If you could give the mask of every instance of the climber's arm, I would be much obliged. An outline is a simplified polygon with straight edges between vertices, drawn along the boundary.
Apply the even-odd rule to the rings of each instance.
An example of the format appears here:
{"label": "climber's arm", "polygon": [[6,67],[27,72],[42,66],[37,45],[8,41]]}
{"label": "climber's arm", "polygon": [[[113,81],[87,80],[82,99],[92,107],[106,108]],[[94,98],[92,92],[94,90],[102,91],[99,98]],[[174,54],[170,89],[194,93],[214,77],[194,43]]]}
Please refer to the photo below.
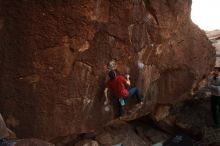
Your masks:
{"label": "climber's arm", "polygon": [[130,75],[128,74],[124,77],[126,77],[126,84],[130,86],[131,85],[130,80]]}
{"label": "climber's arm", "polygon": [[105,102],[104,103],[105,105],[108,104],[109,101],[108,96],[108,88],[105,88],[104,92],[105,98]]}

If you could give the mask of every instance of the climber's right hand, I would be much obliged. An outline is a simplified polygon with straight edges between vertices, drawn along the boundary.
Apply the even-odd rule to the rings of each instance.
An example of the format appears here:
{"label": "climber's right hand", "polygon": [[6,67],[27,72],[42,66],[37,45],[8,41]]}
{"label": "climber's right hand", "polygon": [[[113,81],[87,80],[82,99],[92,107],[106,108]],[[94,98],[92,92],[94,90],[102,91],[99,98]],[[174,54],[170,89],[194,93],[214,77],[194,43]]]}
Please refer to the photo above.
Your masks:
{"label": "climber's right hand", "polygon": [[128,81],[130,79],[130,75],[128,74],[126,74],[125,77]]}

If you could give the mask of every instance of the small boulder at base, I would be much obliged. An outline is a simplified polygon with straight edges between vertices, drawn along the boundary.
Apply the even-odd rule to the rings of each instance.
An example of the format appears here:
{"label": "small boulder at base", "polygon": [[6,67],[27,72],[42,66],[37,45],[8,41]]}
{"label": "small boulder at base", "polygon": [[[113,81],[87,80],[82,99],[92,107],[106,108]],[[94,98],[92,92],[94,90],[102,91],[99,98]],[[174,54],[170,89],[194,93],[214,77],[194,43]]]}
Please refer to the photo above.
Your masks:
{"label": "small boulder at base", "polygon": [[35,139],[21,139],[23,140],[18,140],[15,145],[16,146],[55,146],[55,145],[41,140]]}
{"label": "small boulder at base", "polygon": [[93,140],[85,140],[81,141],[74,145],[77,146],[99,146],[98,142]]}

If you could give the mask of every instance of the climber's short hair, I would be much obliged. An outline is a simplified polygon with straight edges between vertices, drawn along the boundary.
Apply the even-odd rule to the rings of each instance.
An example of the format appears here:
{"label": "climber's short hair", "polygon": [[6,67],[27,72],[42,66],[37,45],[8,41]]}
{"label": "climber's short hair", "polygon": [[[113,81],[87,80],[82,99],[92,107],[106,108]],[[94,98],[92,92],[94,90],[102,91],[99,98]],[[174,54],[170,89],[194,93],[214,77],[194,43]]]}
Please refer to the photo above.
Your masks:
{"label": "climber's short hair", "polygon": [[219,73],[220,71],[220,67],[214,67],[214,70],[218,71]]}
{"label": "climber's short hair", "polygon": [[110,79],[113,80],[115,79],[117,74],[116,73],[114,70],[111,70],[111,72],[110,70],[108,74]]}

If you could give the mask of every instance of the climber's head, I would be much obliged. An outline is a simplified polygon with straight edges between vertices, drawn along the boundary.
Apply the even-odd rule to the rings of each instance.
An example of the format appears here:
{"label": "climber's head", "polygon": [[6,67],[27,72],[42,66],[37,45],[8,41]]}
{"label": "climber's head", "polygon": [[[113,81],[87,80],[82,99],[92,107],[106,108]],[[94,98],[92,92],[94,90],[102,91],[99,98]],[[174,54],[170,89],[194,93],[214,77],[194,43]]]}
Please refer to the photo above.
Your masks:
{"label": "climber's head", "polygon": [[113,70],[111,70],[111,72],[110,70],[108,74],[110,79],[113,80],[115,79],[117,75],[115,71]]}
{"label": "climber's head", "polygon": [[214,70],[214,75],[217,76],[218,76],[220,72],[220,68],[219,67],[215,67]]}

